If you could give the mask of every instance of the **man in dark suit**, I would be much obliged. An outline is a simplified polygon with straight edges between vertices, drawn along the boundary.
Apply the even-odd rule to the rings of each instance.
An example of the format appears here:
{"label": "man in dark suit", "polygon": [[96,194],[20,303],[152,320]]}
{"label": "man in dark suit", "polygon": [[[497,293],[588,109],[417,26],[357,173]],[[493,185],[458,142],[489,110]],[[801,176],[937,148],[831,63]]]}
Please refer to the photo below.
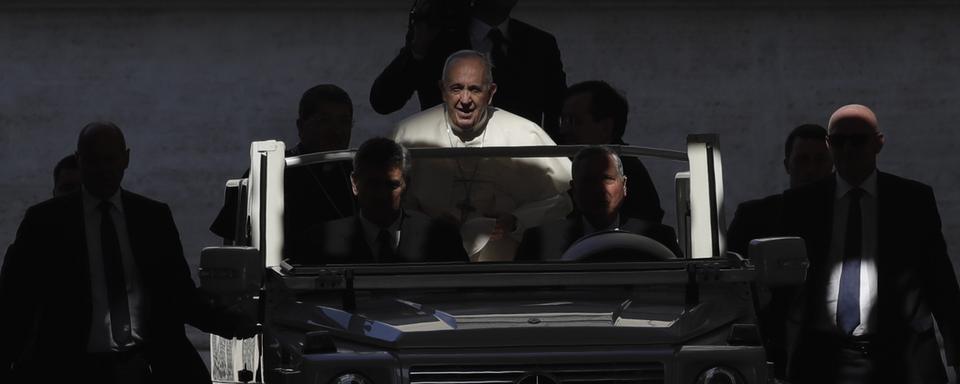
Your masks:
{"label": "man in dark suit", "polygon": [[308,229],[294,239],[288,249],[293,262],[299,264],[426,262],[431,261],[468,261],[458,229],[448,223],[430,219],[421,213],[402,209],[401,204],[407,181],[406,176],[409,169],[409,155],[405,148],[393,141],[385,138],[374,138],[362,143],[354,158],[354,171],[351,176],[353,192],[356,196],[360,210],[357,215],[316,225]]}
{"label": "man in dark suit", "polygon": [[508,16],[518,0],[478,0],[469,5],[465,1],[437,0],[417,0],[412,10],[406,45],[377,78],[371,88],[370,104],[378,113],[387,114],[401,109],[416,90],[423,111],[442,102],[438,86],[444,62],[452,53],[465,49],[471,49],[490,55],[493,66],[493,77],[498,86],[497,96],[492,105],[514,113],[538,124],[548,133],[553,134],[558,124],[561,99],[566,83],[556,39],[551,34]]}
{"label": "man in dark suit", "polygon": [[209,372],[184,334],[184,322],[227,337],[252,335],[253,325],[238,322],[226,312],[214,308],[192,281],[170,210],[167,205],[119,188],[130,157],[122,133],[113,123],[91,123],[82,130],[78,143],[78,159],[83,190],[49,200],[29,208],[6,257],[0,279],[0,303],[4,309],[0,329],[4,333],[0,356],[0,376],[13,382],[64,381],[111,383],[174,382],[189,383],[210,383]]}
{"label": "man in dark suit", "polygon": [[[561,125],[557,137],[559,144],[576,145],[628,145],[622,140],[626,127],[629,108],[626,98],[604,81],[586,81],[571,86],[567,89],[561,112]],[[625,216],[660,223],[664,214],[657,191],[646,168],[640,159],[635,157],[621,158],[628,188],[631,192],[626,198],[619,212]]]}
{"label": "man in dark suit", "polygon": [[885,143],[874,113],[863,105],[848,105],[837,110],[830,119],[828,142],[835,162],[836,176],[810,185],[786,191],[783,198],[785,233],[802,237],[806,242],[810,266],[793,318],[798,321],[788,373],[792,383],[942,383],[947,380],[934,329],[934,319],[942,333],[948,366],[958,367],[956,350],[960,340],[957,328],[960,323],[960,294],[941,230],[941,223],[932,189],[926,185],[876,170],[876,158]]}
{"label": "man in dark suit", "polygon": [[[286,169],[284,176],[285,195],[284,226],[285,236],[290,236],[316,223],[351,216],[355,209],[355,202],[351,193],[349,176],[352,169],[349,161],[337,161]],[[289,157],[314,153],[346,149],[349,144],[353,121],[353,106],[349,95],[341,88],[332,84],[320,84],[307,90],[300,99],[298,117],[296,123],[300,143],[286,151],[285,156]],[[237,216],[237,200],[235,195],[227,195],[223,207],[209,229],[229,243],[234,242]],[[249,169],[243,176],[248,177]]]}
{"label": "man in dark suit", "polygon": [[70,154],[61,159],[56,165],[54,169],[54,179],[53,196],[55,197],[68,194],[80,190],[80,173],[79,168],[75,154]]}
{"label": "man in dark suit", "polygon": [[[805,124],[792,129],[785,142],[783,165],[790,178],[790,188],[796,188],[832,176],[833,164],[827,144],[827,130],[821,126],[813,124]],[[745,202],[739,205],[728,230],[728,249],[749,258],[748,249],[749,242],[753,239],[780,236],[783,230],[781,226],[782,192],[764,198]],[[758,315],[768,361],[774,362],[775,376],[783,379],[786,374],[786,359],[787,349],[785,338],[787,315],[796,291],[793,287],[770,289],[757,286],[754,292],[758,292]]]}
{"label": "man in dark suit", "polygon": [[517,252],[517,261],[559,260],[565,251],[577,240],[592,233],[607,230],[619,230],[647,236],[667,247],[676,257],[681,257],[681,252],[673,229],[660,223],[629,217],[621,213],[621,208],[628,191],[626,177],[623,173],[623,167],[617,154],[606,147],[597,146],[587,148],[578,152],[573,161],[571,186],[575,210],[565,219],[548,222],[540,226],[526,230]]}
{"label": "man in dark suit", "polygon": [[[783,165],[790,179],[790,189],[809,184],[831,176],[833,168],[833,161],[826,143],[827,130],[821,126],[813,124],[805,124],[792,129],[785,142]],[[747,257],[748,244],[753,239],[776,236],[780,232],[779,226],[782,198],[782,194],[778,193],[759,199],[743,202],[737,208],[728,230],[728,249]]]}

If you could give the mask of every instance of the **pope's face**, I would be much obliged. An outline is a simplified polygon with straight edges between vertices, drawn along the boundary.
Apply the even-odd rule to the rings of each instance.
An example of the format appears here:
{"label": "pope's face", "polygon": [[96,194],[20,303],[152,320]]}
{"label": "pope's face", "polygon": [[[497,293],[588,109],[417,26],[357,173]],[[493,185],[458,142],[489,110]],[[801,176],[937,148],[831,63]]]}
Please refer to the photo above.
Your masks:
{"label": "pope's face", "polygon": [[496,89],[496,83],[484,83],[484,63],[478,58],[463,58],[453,62],[448,70],[447,78],[441,80],[441,92],[450,122],[458,128],[467,132],[480,128]]}

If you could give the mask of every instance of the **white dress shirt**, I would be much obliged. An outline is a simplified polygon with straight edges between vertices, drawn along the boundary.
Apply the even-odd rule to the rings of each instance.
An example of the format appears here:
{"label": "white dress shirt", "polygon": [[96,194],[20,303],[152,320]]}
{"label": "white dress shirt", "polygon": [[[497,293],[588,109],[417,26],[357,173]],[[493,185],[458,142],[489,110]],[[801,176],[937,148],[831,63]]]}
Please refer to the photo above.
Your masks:
{"label": "white dress shirt", "polygon": [[[871,314],[877,298],[877,282],[876,257],[878,245],[877,204],[877,172],[875,171],[858,187],[864,191],[860,199],[862,230],[862,238],[860,273],[860,323],[853,331],[853,336],[870,334],[875,319]],[[847,220],[850,204],[848,192],[855,187],[836,175],[837,184],[833,202],[832,234],[829,250],[830,275],[826,291],[827,320],[824,326],[831,331],[837,329],[837,315],[842,263],[845,247]]]}
{"label": "white dress shirt", "polygon": [[[102,200],[91,195],[86,189],[82,187],[82,203],[84,215],[84,224],[91,282],[91,325],[87,348],[87,352],[106,352],[118,350],[125,346],[117,346],[112,336],[111,319],[101,242],[101,213],[99,206]],[[117,233],[127,289],[127,296],[131,319],[129,320],[133,342],[141,342],[142,296],[143,290],[140,282],[139,273],[136,267],[126,223],[120,190],[108,199],[112,205],[110,212]]]}
{"label": "white dress shirt", "polygon": [[[362,212],[359,216],[363,230],[365,239],[375,259],[380,259],[379,251],[380,251],[377,239],[381,228],[364,217],[363,218]],[[391,244],[395,253],[399,243],[400,239],[403,214],[401,213],[395,221],[390,226],[386,228],[389,236],[391,236]]]}

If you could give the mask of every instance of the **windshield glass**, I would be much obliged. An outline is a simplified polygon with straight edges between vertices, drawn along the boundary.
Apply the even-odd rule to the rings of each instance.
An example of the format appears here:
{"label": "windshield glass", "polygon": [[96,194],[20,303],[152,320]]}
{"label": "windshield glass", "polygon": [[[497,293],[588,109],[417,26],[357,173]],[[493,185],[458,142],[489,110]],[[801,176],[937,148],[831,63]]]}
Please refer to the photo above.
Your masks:
{"label": "windshield glass", "polygon": [[673,152],[673,159],[654,156],[619,155],[620,147],[572,147],[562,155],[535,157],[529,153],[511,156],[509,148],[489,148],[450,152],[413,148],[403,164],[355,167],[352,159],[308,161],[287,168],[285,174],[284,257],[291,265],[305,265],[430,262],[459,263],[498,262],[599,262],[660,261],[686,257],[686,215],[677,216],[677,200],[685,200],[683,179],[678,183],[676,174],[687,171],[688,164],[678,160],[682,152]]}

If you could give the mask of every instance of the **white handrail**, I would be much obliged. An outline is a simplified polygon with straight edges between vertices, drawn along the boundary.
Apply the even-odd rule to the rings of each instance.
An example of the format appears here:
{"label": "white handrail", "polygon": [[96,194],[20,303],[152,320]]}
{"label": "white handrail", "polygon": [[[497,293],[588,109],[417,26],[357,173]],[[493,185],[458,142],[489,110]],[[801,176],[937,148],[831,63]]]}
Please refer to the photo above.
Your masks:
{"label": "white handrail", "polygon": [[[410,153],[413,158],[443,158],[466,157],[507,157],[518,158],[572,156],[581,150],[588,147],[584,145],[563,145],[559,146],[519,146],[472,148],[429,148],[423,147],[409,148]],[[687,162],[688,157],[686,152],[673,150],[645,147],[617,145],[608,145],[607,147],[624,156],[639,156]],[[355,149],[315,153],[285,158],[287,167],[293,167],[332,161],[348,160],[353,158]]]}

